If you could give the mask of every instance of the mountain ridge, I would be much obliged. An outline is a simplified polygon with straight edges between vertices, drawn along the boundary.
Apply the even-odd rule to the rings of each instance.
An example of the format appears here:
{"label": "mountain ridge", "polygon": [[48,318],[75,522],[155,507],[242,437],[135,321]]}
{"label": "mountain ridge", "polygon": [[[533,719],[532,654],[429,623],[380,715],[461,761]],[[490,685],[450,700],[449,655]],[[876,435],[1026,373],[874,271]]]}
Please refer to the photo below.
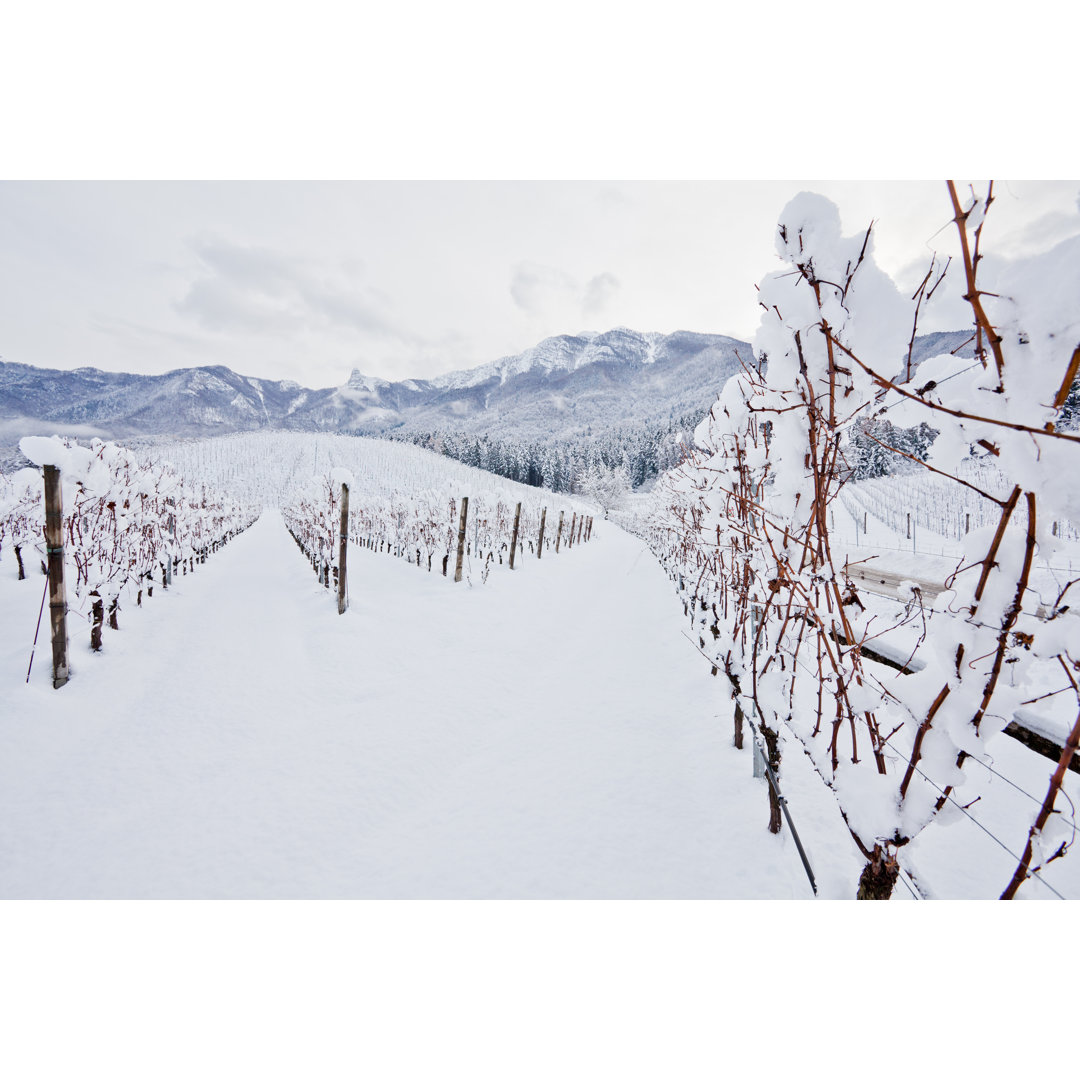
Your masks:
{"label": "mountain ridge", "polygon": [[[691,425],[710,408],[728,378],[754,357],[750,343],[723,335],[681,330],[666,334],[616,327],[606,331],[552,336],[523,351],[473,368],[422,379],[385,380],[354,369],[341,386],[308,388],[291,379],[272,380],[238,374],[222,364],[175,369],[160,375],[108,372],[85,366],[67,371],[0,361],[0,447],[13,447],[21,435],[58,433],[116,439],[150,436],[199,436],[274,429],[409,438],[442,431],[455,437],[543,443],[578,439],[588,441],[607,431]],[[916,338],[914,365],[930,354],[957,349],[971,336],[965,330]]]}
{"label": "mountain ridge", "polygon": [[[723,336],[679,331],[672,334],[641,333],[620,327],[606,332],[553,336],[526,350],[471,369],[450,372],[428,379],[385,380],[354,369],[341,386],[307,388],[292,380],[271,380],[240,374],[220,364],[174,369],[160,375],[108,372],[85,366],[67,371],[0,361],[0,440],[51,424],[114,437],[150,434],[198,434],[280,427],[291,430],[344,430],[357,434],[380,434],[399,429],[484,426],[485,417],[497,421],[524,404],[551,419],[566,413],[567,401],[587,403],[605,385],[614,398],[626,397],[645,368],[666,364],[671,375],[688,365],[714,367],[713,382],[718,387],[729,373],[735,349],[751,349],[747,343]],[[656,390],[655,380],[645,379],[648,389]]]}

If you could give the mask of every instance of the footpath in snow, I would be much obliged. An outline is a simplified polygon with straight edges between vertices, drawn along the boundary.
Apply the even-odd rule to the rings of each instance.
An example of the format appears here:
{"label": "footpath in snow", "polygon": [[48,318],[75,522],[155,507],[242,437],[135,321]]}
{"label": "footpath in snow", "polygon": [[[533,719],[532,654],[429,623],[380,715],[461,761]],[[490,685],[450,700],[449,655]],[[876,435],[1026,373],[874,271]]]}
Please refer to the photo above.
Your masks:
{"label": "footpath in snow", "polygon": [[[9,557],[0,569],[0,895],[7,898],[792,898],[812,895],[790,835],[768,835],[765,782],[752,778],[751,753],[732,748],[730,702],[684,634],[687,623],[668,580],[639,540],[598,521],[592,543],[492,572],[487,582],[460,583],[354,546],[350,551],[350,609],[341,617],[272,510],[245,534],[167,591],[121,613],[121,631],[105,631],[105,650],[93,655],[84,625],[71,618],[73,680],[58,692],[51,688],[46,617],[30,686],[24,684],[42,579],[16,582]],[[785,764],[785,791],[815,863],[821,896],[852,897],[861,863],[826,790],[794,752]]]}

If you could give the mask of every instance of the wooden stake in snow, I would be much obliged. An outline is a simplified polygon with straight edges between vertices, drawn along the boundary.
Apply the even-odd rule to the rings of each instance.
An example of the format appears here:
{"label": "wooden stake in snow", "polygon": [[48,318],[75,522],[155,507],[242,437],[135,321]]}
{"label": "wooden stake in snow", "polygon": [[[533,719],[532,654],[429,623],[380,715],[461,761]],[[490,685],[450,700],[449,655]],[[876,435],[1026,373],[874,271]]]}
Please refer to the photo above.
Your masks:
{"label": "wooden stake in snow", "polygon": [[51,633],[53,660],[53,688],[64,686],[69,679],[68,658],[67,654],[68,644],[66,624],[66,595],[64,575],[63,522],[60,468],[47,464],[44,468],[45,488],[45,529],[48,563]]}
{"label": "wooden stake in snow", "polygon": [[564,511],[560,511],[557,537],[556,541],[555,552],[558,553],[560,548],[561,537],[563,529],[564,519]]}
{"label": "wooden stake in snow", "polygon": [[574,542],[577,524],[577,513],[574,512],[568,538],[568,548],[572,547]]}
{"label": "wooden stake in snow", "polygon": [[542,510],[537,551],[537,556],[539,560],[542,556],[546,516],[546,506]]}
{"label": "wooden stake in snow", "polygon": [[463,562],[467,522],[468,504],[468,498],[466,495],[462,500],[459,525],[455,575],[455,583],[462,581]]}
{"label": "wooden stake in snow", "polygon": [[338,614],[344,614],[347,604],[347,568],[348,515],[349,501],[349,489],[347,483],[342,483],[341,494],[340,536],[338,582]]}
{"label": "wooden stake in snow", "polygon": [[518,502],[516,506],[512,538],[509,557],[509,564],[510,570],[514,568],[516,550],[518,542],[520,518],[522,503]]}

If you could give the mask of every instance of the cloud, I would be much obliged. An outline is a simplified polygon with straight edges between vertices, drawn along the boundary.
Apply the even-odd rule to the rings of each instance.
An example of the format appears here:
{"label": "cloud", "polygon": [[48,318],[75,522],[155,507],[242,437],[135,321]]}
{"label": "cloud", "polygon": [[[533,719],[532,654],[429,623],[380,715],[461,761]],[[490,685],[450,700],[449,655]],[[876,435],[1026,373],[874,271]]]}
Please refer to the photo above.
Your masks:
{"label": "cloud", "polygon": [[394,321],[388,299],[362,280],[363,267],[357,263],[315,263],[265,248],[204,239],[191,244],[202,265],[202,272],[175,306],[181,314],[215,332],[283,336],[294,336],[306,332],[345,331],[415,344],[420,341]]}
{"label": "cloud", "polygon": [[542,316],[550,314],[576,299],[578,285],[574,279],[561,270],[534,263],[519,263],[513,273],[510,286],[511,295],[518,307],[529,314]]}
{"label": "cloud", "polygon": [[[997,251],[1007,257],[1013,258],[1044,252],[1063,240],[1070,238],[1080,232],[1080,214],[1055,210],[1044,214],[1023,226],[1008,233],[995,245]],[[1080,199],[1078,199],[1078,209],[1080,209]]]}
{"label": "cloud", "polygon": [[156,345],[165,343],[179,346],[186,349],[197,350],[205,349],[206,341],[197,335],[160,329],[120,317],[101,315],[91,318],[90,327],[96,332],[125,341],[131,340],[143,344],[150,342]]}
{"label": "cloud", "polygon": [[570,275],[559,269],[532,262],[522,262],[515,267],[511,276],[510,293],[516,305],[527,314],[544,318],[560,318],[579,315],[592,316],[598,314],[610,301],[620,288],[620,282],[614,274],[606,271],[596,275],[583,287]]}
{"label": "cloud", "polygon": [[617,277],[609,272],[603,272],[590,280],[585,290],[583,304],[583,310],[586,315],[597,314],[603,310],[618,292],[621,286]]}

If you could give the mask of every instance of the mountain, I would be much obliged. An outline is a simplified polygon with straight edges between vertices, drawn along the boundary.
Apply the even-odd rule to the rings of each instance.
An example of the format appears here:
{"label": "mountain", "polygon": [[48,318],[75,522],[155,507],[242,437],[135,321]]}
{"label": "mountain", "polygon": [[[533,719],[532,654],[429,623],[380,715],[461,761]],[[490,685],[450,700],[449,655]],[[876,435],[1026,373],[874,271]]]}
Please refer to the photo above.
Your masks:
{"label": "mountain", "polygon": [[[467,462],[528,482],[557,485],[574,476],[591,454],[609,465],[628,462],[635,483],[641,483],[679,458],[678,435],[689,436],[728,378],[754,357],[750,344],[727,336],[681,331],[665,335],[618,328],[606,332],[554,336],[523,352],[475,368],[424,379],[389,381],[354,371],[342,386],[310,390],[290,381],[274,381],[241,376],[222,366],[183,369],[156,376],[104,372],[90,367],[60,372],[0,361],[0,467],[8,467],[21,458],[15,446],[20,435],[61,433],[128,439],[150,436],[203,436],[264,429],[333,432],[402,438],[428,445]],[[959,331],[917,337],[912,355],[913,369],[926,357],[950,351],[971,354],[971,334]]]}
{"label": "mountain", "polygon": [[354,371],[341,387],[308,390],[293,382],[244,377],[222,366],[183,369],[155,376],[103,372],[90,367],[60,372],[0,361],[0,442],[14,442],[21,434],[54,430],[113,438],[155,434],[202,435],[262,429],[334,431],[373,435],[400,434],[438,429],[489,434],[568,435],[587,432],[592,425],[639,420],[707,408],[728,376],[738,369],[737,351],[748,360],[752,354],[748,344],[724,336],[681,332],[666,335],[617,329],[606,332],[552,337],[523,352],[474,369],[449,373],[427,380],[386,381]]}

